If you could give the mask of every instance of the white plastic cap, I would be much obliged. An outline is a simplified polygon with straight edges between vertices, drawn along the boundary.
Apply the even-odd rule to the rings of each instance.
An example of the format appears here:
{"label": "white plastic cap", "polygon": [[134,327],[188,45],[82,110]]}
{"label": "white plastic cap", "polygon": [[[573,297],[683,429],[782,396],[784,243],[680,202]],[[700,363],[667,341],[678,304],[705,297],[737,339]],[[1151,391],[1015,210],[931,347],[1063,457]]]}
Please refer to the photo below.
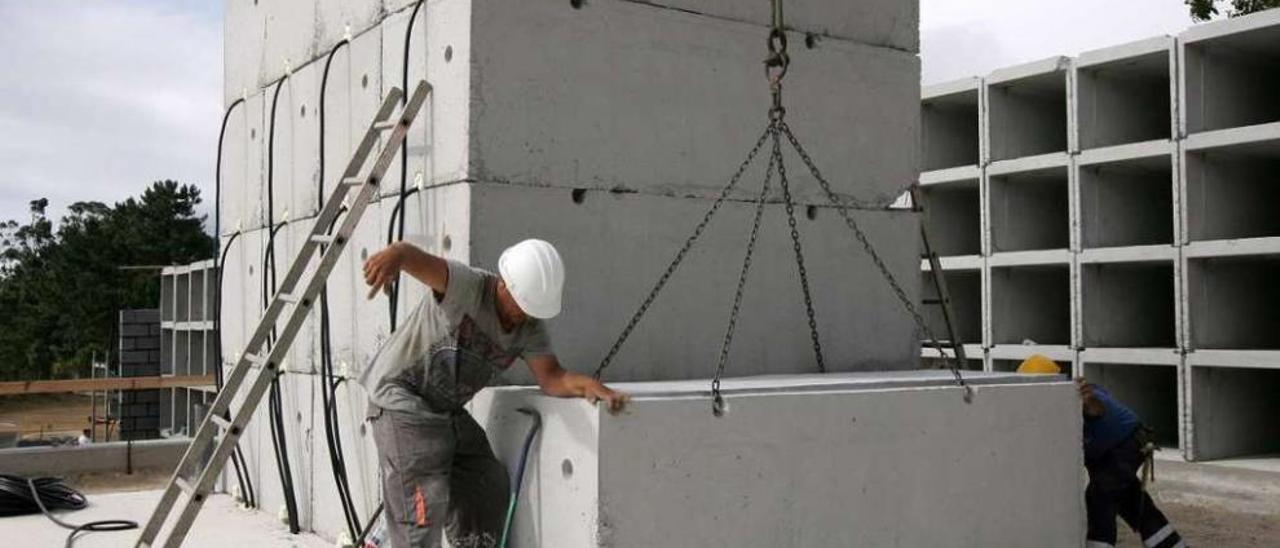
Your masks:
{"label": "white plastic cap", "polygon": [[529,239],[514,245],[504,251],[498,260],[498,270],[508,290],[516,302],[525,313],[533,318],[546,319],[555,317],[561,310],[562,291],[565,277],[563,262],[557,250],[548,242],[535,239]]}

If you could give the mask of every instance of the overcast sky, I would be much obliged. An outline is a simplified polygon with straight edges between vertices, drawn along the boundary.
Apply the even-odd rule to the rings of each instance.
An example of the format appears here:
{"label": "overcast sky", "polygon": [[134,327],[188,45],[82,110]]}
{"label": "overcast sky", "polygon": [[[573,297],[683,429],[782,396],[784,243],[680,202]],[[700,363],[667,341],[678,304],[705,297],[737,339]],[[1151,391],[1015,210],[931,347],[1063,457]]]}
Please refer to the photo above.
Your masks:
{"label": "overcast sky", "polygon": [[[212,200],[215,148],[221,113],[222,0],[117,0],[112,2],[56,0],[0,0],[0,135],[0,219],[26,219],[28,201],[47,196],[55,216],[73,201],[94,200],[111,203],[139,193],[154,180],[169,178],[202,186],[207,202]],[[922,0],[923,82],[934,83],[988,72],[995,68],[1060,54],[1074,55],[1083,51],[1163,34],[1176,34],[1191,23],[1182,0]]]}

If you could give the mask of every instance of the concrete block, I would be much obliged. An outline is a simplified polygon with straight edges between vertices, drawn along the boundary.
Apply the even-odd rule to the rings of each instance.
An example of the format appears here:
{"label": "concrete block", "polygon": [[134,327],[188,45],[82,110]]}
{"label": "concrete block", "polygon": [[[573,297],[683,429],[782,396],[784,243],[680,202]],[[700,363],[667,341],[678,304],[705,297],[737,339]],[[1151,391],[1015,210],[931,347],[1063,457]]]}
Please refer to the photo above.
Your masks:
{"label": "concrete block", "polygon": [[1183,117],[1182,126],[1187,134],[1280,121],[1280,105],[1274,98],[1280,89],[1280,13],[1265,11],[1250,16],[1193,27],[1180,36],[1180,67],[1183,73],[1181,96],[1183,104],[1180,113]]}
{"label": "concrete block", "polygon": [[1189,368],[1189,393],[1190,397],[1192,460],[1201,460],[1272,454],[1280,450],[1280,422],[1273,420],[1280,412],[1280,400],[1273,396],[1280,387],[1280,370],[1207,366]]}
{"label": "concrete block", "polygon": [[[470,177],[475,180],[592,188],[621,188],[668,195],[707,194],[722,186],[765,125],[770,96],[759,65],[765,36],[761,28],[624,2],[602,2],[586,10],[567,10],[561,1],[540,0],[533,2],[489,2],[473,5]],[[794,49],[785,94],[789,123],[837,191],[887,205],[919,176],[919,60],[911,53],[827,39],[813,49]],[[808,174],[797,165],[791,172],[799,188],[814,188]],[[801,35],[792,34],[793,43],[802,43]]]}
{"label": "concrete block", "polygon": [[[494,270],[500,251],[523,238],[538,237],[555,243],[569,268],[563,313],[549,325],[559,357],[570,369],[589,370],[599,362],[711,202],[640,195],[587,192],[576,204],[569,189],[520,189],[503,186],[475,185],[471,188],[471,264]],[[707,374],[725,330],[754,208],[750,203],[726,203],[638,327],[605,377],[612,380],[693,379]],[[797,214],[823,347],[830,370],[914,369],[918,353],[918,337],[911,321],[834,210],[814,208],[811,220],[800,207]],[[729,369],[733,374],[798,373],[816,370],[785,214],[781,205],[768,205],[743,303]],[[917,220],[911,213],[853,212],[911,300],[919,297],[919,249]]]}
{"label": "concrete block", "polygon": [[923,90],[921,117],[922,169],[928,171],[965,166],[975,166],[981,163],[980,127],[981,123],[981,96],[982,81],[976,77],[964,80],[927,87]]}
{"label": "concrete block", "polygon": [[987,126],[990,161],[997,161],[1056,152],[1071,151],[1070,91],[1071,59],[1064,57],[1056,57],[1044,60],[999,70],[992,73],[985,79],[987,103]]}
{"label": "concrete block", "polygon": [[128,351],[126,352],[121,352],[119,357],[120,363],[129,365],[138,364],[149,364],[154,361],[148,351]]}
{"label": "concrete block", "polygon": [[160,321],[158,309],[134,309],[130,310],[120,310],[120,318],[123,323],[152,323]]}
{"label": "concrete block", "polygon": [[224,290],[221,299],[221,316],[222,354],[225,361],[234,364],[244,349],[260,315],[261,307],[260,289],[261,285],[263,242],[263,229],[242,233],[228,249],[224,243],[226,259],[223,275]]}
{"label": "concrete block", "polygon": [[[822,2],[787,3],[784,15],[787,28],[806,33],[914,52],[919,52],[919,3],[896,0],[874,0],[858,2],[845,2],[831,0]],[[730,0],[664,0],[660,1],[640,0],[623,0],[630,2],[748,23],[766,27],[772,24],[772,12],[768,2],[747,3]],[[588,2],[582,10],[586,11],[607,5],[604,1],[597,4]],[[793,41],[791,47],[797,48],[803,47],[804,41]]]}
{"label": "concrete block", "polygon": [[[309,531],[313,526],[314,510],[312,506],[313,496],[313,426],[323,426],[312,421],[320,420],[313,406],[315,376],[303,374],[285,374],[280,378],[286,443],[298,507],[301,527]],[[241,447],[249,464],[248,475],[252,478],[260,508],[274,516],[284,505],[283,492],[274,454],[269,424],[268,395],[264,395],[262,405],[254,416],[241,439]]]}
{"label": "concrete block", "polygon": [[237,107],[228,120],[223,152],[221,222],[220,227],[225,236],[240,230],[250,230],[263,226],[263,207],[265,203],[264,185],[265,167],[264,156],[266,135],[263,130],[265,100],[261,91],[251,90],[245,97],[245,102]]}
{"label": "concrete block", "polygon": [[120,330],[122,337],[141,337],[148,336],[150,333],[149,325],[143,324],[122,324]]}
{"label": "concrete block", "polygon": [[1106,161],[1110,158],[1094,158],[1087,153],[1079,157],[1077,177],[1080,196],[1080,241],[1083,249],[1124,246],[1170,245],[1175,243],[1176,217],[1174,207],[1177,174],[1174,148],[1169,142],[1161,142],[1161,146],[1153,148],[1150,155]]}
{"label": "concrete block", "polygon": [[1083,53],[1074,65],[1074,77],[1078,141],[1081,149],[1087,149],[1156,140],[1168,141],[1176,135],[1176,51],[1173,37],[1162,36],[1138,42]]}
{"label": "concrete block", "polygon": [[[726,382],[729,413],[720,419],[712,416],[706,381],[622,384],[635,398],[625,414],[615,417],[581,401],[545,398],[528,388],[492,389],[481,393],[470,409],[486,428],[500,460],[514,463],[530,420],[515,409],[529,406],[543,414],[544,428],[529,458],[525,487],[514,522],[514,544],[533,546],[778,546],[975,545],[1079,545],[1083,536],[1079,405],[1070,383],[1059,377],[1039,379],[970,372],[972,382],[981,383],[975,403],[966,405],[944,371],[730,379]],[[1015,408],[1036,408],[1038,413],[1008,413]],[[973,511],[971,502],[985,500],[982,512]],[[988,497],[994,485],[1000,486],[1000,497]],[[901,519],[927,514],[936,520]]]}

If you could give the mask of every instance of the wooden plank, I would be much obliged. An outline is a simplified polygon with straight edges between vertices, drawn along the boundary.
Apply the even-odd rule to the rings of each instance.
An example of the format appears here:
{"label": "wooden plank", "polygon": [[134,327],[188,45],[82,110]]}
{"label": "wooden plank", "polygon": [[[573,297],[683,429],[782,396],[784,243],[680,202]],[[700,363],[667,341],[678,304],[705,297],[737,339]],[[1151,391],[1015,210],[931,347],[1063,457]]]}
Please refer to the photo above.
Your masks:
{"label": "wooden plank", "polygon": [[213,375],[191,375],[189,376],[158,376],[110,378],[0,382],[0,395],[84,392],[98,390],[138,390],[181,387],[201,387],[214,386],[215,380]]}

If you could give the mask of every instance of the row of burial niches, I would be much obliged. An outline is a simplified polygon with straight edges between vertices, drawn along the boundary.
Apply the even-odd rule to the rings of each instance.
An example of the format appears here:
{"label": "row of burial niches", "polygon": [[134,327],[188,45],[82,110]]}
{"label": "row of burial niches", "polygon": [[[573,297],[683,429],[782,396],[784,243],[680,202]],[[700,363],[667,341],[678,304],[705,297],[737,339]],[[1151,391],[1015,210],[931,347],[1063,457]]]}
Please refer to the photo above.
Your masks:
{"label": "row of burial niches", "polygon": [[161,298],[160,309],[162,322],[201,322],[213,320],[217,295],[217,269],[211,268],[191,268],[188,272],[184,267],[177,273],[165,273],[161,279]]}

